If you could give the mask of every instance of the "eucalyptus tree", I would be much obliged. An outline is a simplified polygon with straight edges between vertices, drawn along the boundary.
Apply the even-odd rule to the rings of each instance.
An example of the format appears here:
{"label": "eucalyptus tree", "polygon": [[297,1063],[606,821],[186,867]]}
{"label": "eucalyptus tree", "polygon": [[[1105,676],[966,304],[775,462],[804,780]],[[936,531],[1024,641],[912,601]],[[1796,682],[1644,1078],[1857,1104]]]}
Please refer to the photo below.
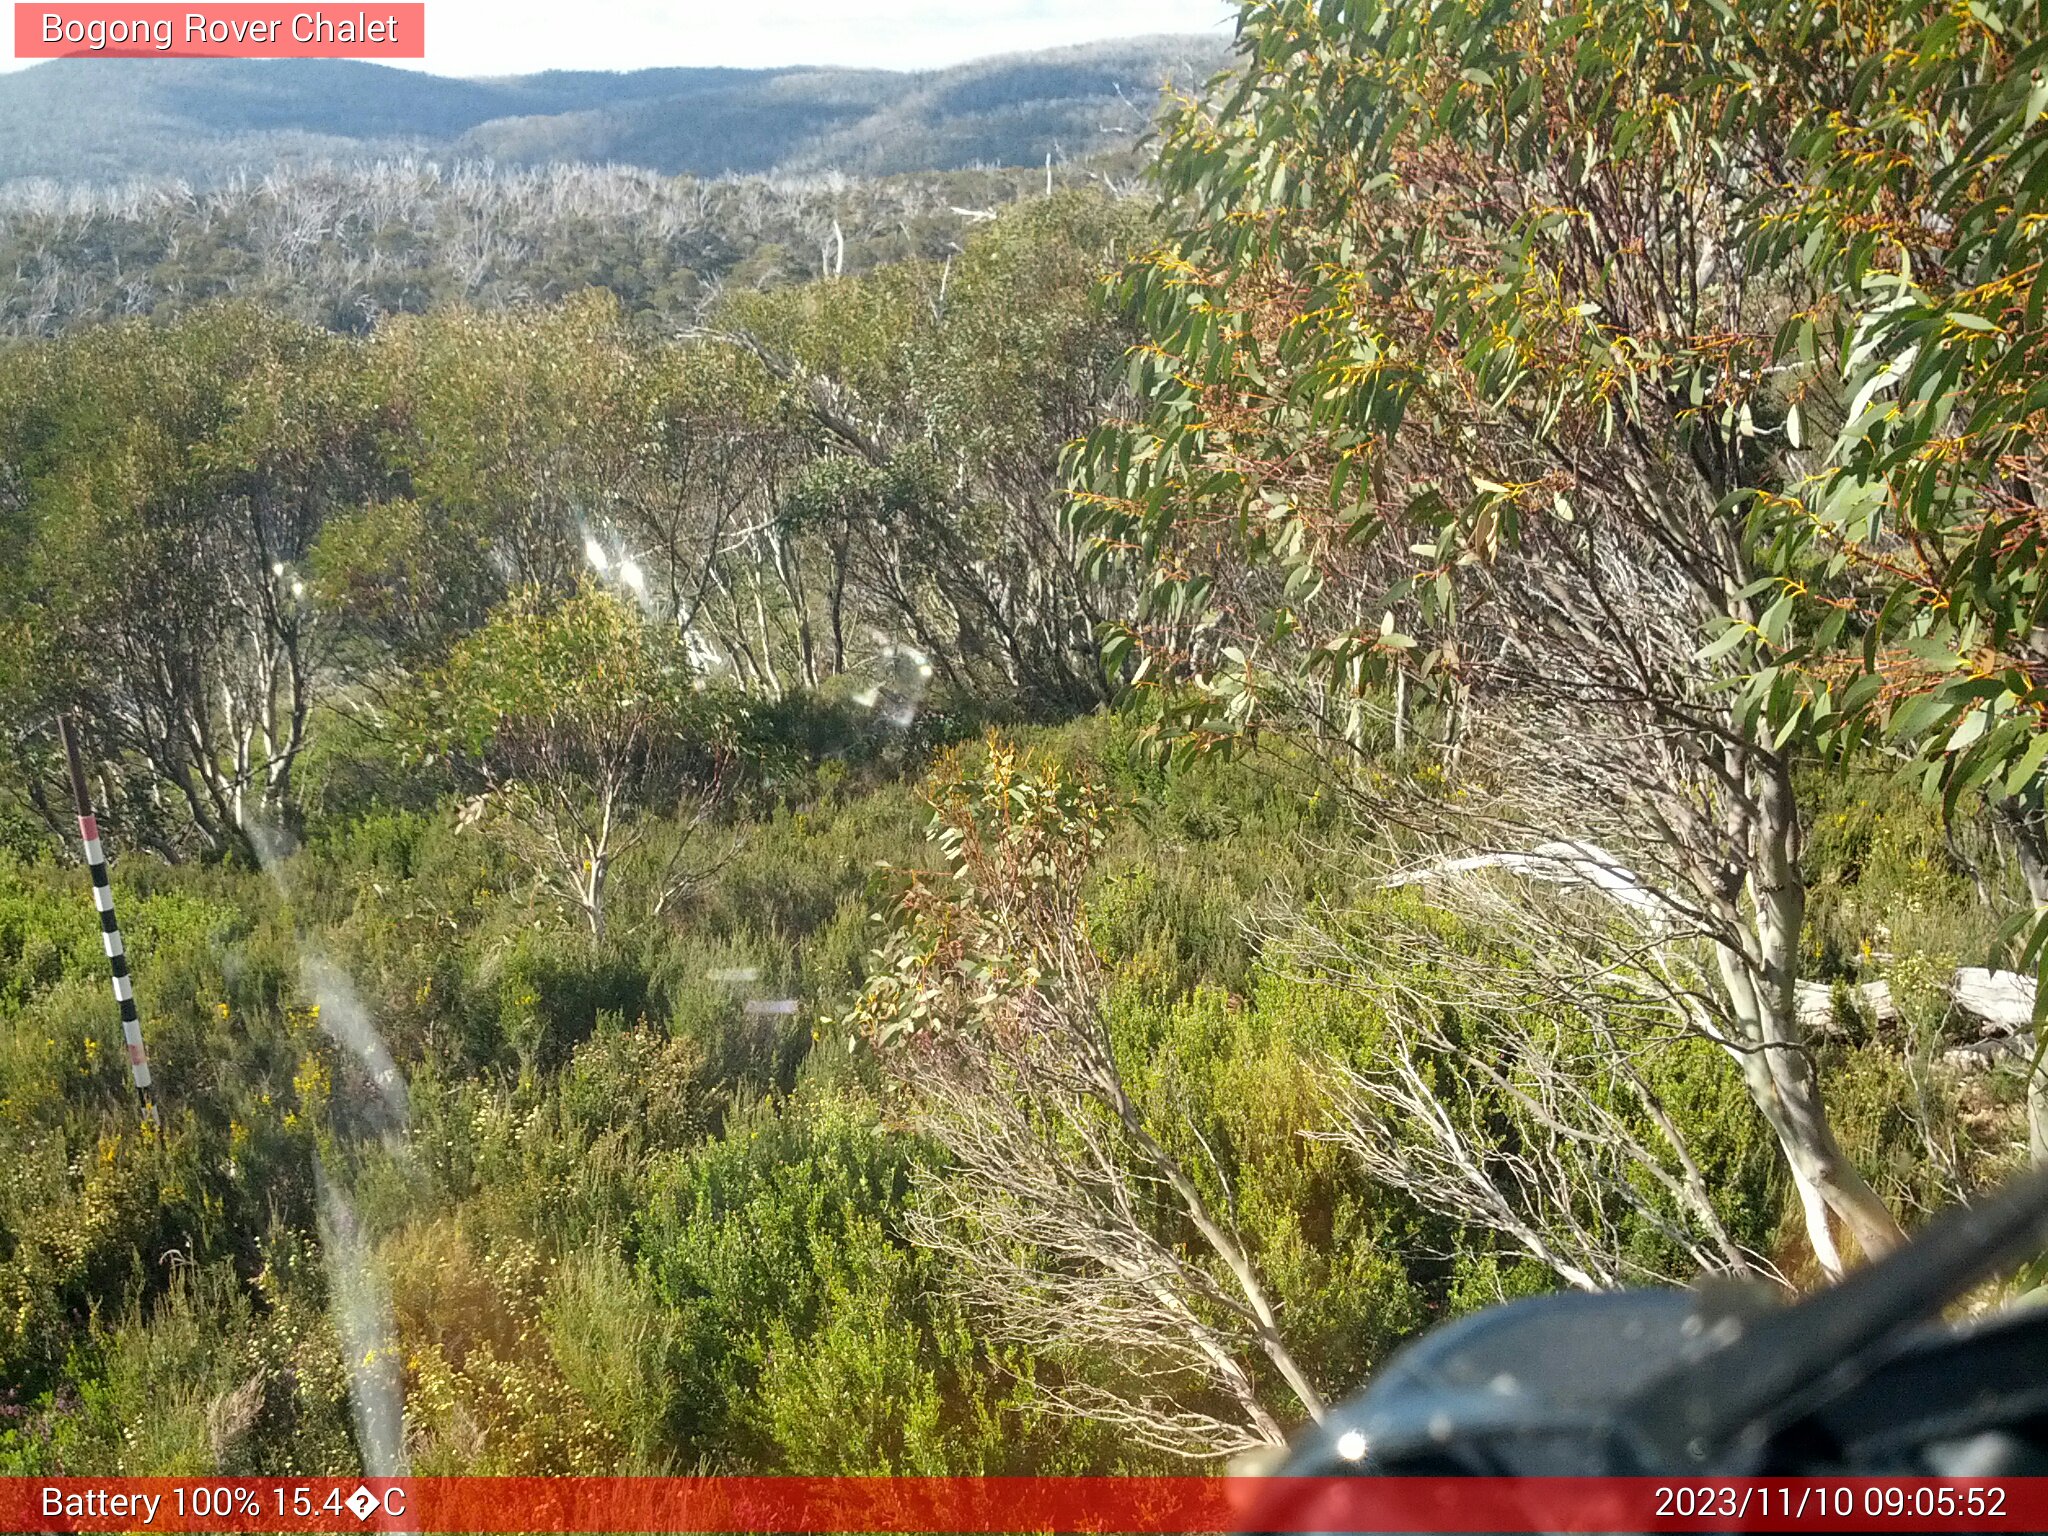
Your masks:
{"label": "eucalyptus tree", "polygon": [[[1103,789],[993,738],[978,773],[949,758],[929,787],[945,874],[916,879],[850,1024],[873,1045],[907,1122],[945,1151],[943,1170],[927,1180],[912,1226],[921,1244],[949,1260],[953,1285],[1004,1340],[1047,1358],[1096,1351],[1117,1364],[1106,1381],[1082,1373],[1041,1387],[1047,1407],[1113,1425],[1140,1444],[1185,1457],[1208,1457],[1285,1444],[1275,1388],[1318,1422],[1326,1415],[1324,1389],[1292,1340],[1267,1263],[1243,1227],[1231,1182],[1199,1128],[1148,1112],[1139,1088],[1148,1064],[1107,1020],[1105,970],[1088,933],[1082,893],[1113,816]],[[1191,1136],[1209,1166],[1184,1154]]]}
{"label": "eucalyptus tree", "polygon": [[468,817],[487,819],[533,870],[538,893],[556,901],[600,942],[615,925],[616,887],[623,872],[637,884],[642,918],[659,917],[713,862],[700,836],[730,787],[739,753],[741,714],[730,693],[703,685],[671,629],[648,621],[629,604],[586,585],[564,600],[530,588],[455,646],[444,665],[421,678],[407,710],[406,735],[415,753],[444,761],[474,793]]}
{"label": "eucalyptus tree", "polygon": [[531,585],[564,594],[574,589],[585,568],[585,541],[592,524],[603,520],[647,453],[652,423],[644,349],[635,345],[609,295],[591,291],[558,306],[497,313],[464,310],[394,322],[376,338],[372,349],[405,431],[395,441],[396,457],[408,473],[414,493],[440,524],[436,535],[460,546],[466,557],[496,572],[501,595]]}
{"label": "eucalyptus tree", "polygon": [[1060,517],[1059,458],[1063,445],[1093,422],[1115,389],[1122,336],[1095,283],[1142,236],[1143,210],[1086,195],[1064,194],[1008,212],[943,261],[905,261],[864,276],[728,298],[698,339],[736,349],[773,379],[779,413],[801,428],[809,462],[791,483],[783,529],[809,534],[827,587],[834,635],[862,626],[917,647],[944,680],[976,693],[1015,695],[1042,708],[1100,703],[1104,692],[1095,659],[1095,625],[1110,612],[1098,583],[1082,570],[1082,550]]}
{"label": "eucalyptus tree", "polygon": [[1788,81],[1782,119],[1784,179],[1767,217],[1751,218],[1745,261],[1799,271],[1815,297],[1777,333],[1768,364],[1786,379],[1786,431],[1798,474],[1752,497],[1759,547],[1791,622],[1772,628],[1750,697],[1844,751],[1881,735],[1953,813],[1966,796],[1982,795],[2013,830],[2033,903],[2048,904],[2048,819],[2042,811],[2043,765],[2048,763],[2048,583],[2044,583],[2042,363],[2048,354],[2048,247],[2039,216],[2048,94],[2040,80],[2048,41],[2038,10],[2011,2],[1952,8],[1903,2],[1861,9],[1868,40],[1852,76],[1836,70]]}
{"label": "eucalyptus tree", "polygon": [[[1870,1253],[1896,1243],[1899,1225],[1836,1141],[1795,1004],[1805,895],[1793,770],[1811,724],[1783,690],[1749,688],[1790,632],[1796,609],[1750,523],[1760,493],[1782,490],[1799,432],[1777,346],[1813,304],[1813,275],[1759,264],[1754,236],[1771,225],[1773,192],[1798,176],[1785,135],[1800,102],[1853,93],[1868,18],[1903,15],[1899,7],[1733,9],[1725,5],[1253,0],[1240,11],[1240,72],[1215,101],[1190,102],[1167,129],[1159,173],[1180,232],[1132,270],[1127,291],[1146,335],[1130,364],[1140,410],[1092,435],[1072,461],[1076,519],[1107,565],[1135,558],[1151,581],[1137,620],[1109,638],[1109,658],[1161,699],[1170,731],[1184,743],[1227,742],[1275,725],[1297,729],[1341,759],[1367,748],[1385,686],[1417,684],[1434,704],[1437,791],[1413,806],[1459,847],[1495,853],[1594,843],[1653,904],[1663,953],[1701,958],[1666,973],[1670,1018],[1724,1044],[1784,1151],[1820,1265],[1840,1269],[1831,1215]],[[1376,782],[1353,765],[1337,781],[1352,788]]]}
{"label": "eucalyptus tree", "polygon": [[290,814],[296,769],[329,676],[334,631],[308,589],[312,553],[327,521],[387,489],[374,441],[378,416],[355,355],[332,337],[237,305],[204,311],[167,325],[129,323],[9,355],[1,414],[18,560],[0,600],[25,656],[13,705],[28,724],[62,707],[80,711],[101,770],[103,802],[169,853],[193,845],[218,852],[244,838],[252,820]]}

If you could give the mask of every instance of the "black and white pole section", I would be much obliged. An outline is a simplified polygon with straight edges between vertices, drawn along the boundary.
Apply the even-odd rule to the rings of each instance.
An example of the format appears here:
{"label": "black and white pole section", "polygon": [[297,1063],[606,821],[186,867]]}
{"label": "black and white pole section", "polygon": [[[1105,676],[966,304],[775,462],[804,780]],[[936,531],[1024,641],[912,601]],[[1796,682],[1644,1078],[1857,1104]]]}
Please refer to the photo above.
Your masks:
{"label": "black and white pole section", "polygon": [[158,1118],[152,1082],[123,941],[115,916],[108,869],[96,819],[92,809],[75,729],[69,716],[60,716],[57,724],[66,755],[85,858],[90,873],[94,902],[98,913],[104,949],[110,963],[113,989],[134,1084],[145,1120],[156,1125]]}

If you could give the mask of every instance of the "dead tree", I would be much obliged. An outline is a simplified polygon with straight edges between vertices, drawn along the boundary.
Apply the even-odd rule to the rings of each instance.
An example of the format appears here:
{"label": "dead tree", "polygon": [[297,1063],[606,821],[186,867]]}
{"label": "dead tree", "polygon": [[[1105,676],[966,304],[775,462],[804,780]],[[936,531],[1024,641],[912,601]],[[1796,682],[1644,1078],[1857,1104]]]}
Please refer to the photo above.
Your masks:
{"label": "dead tree", "polygon": [[1100,843],[1105,805],[1095,792],[994,742],[985,774],[939,792],[939,829],[953,873],[913,887],[893,955],[855,1017],[883,1061],[906,1121],[944,1149],[947,1167],[923,1187],[916,1222],[919,1239],[947,1257],[955,1284],[1001,1338],[1061,1361],[1084,1355],[1121,1362],[1116,1379],[1067,1373],[1045,1388],[1048,1407],[1114,1425],[1145,1445],[1179,1456],[1211,1457],[1285,1442],[1269,1376],[1320,1421],[1325,1402],[1288,1345],[1255,1252],[1132,1097],[1101,1011],[1101,967],[1082,927],[1081,878]]}

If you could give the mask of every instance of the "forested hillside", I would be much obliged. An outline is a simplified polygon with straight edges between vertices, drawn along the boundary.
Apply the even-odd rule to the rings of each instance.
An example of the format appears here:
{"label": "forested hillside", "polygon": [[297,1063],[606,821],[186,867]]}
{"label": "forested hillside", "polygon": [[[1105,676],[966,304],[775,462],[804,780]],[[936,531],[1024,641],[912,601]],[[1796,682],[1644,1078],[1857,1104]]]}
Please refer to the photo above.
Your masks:
{"label": "forested hillside", "polygon": [[[292,177],[192,204],[26,203],[85,238],[179,229],[125,318],[99,275],[21,309],[0,367],[0,1149],[0,1473],[1105,1472],[1213,1468],[1270,1452],[1430,1326],[1510,1296],[1733,1278],[1779,1294],[1823,1286],[2048,1152],[2031,1025],[2048,885],[2037,394],[2044,282],[2027,178],[2047,138],[2031,10],[1875,1],[1850,17],[1546,3],[1467,11],[1259,0],[1244,9],[1235,80],[1166,119],[1148,191],[990,174],[945,222],[960,182],[843,183],[830,196],[558,170],[488,183],[414,169]],[[138,1112],[55,727],[80,731],[161,1112]],[[437,231],[386,269],[351,265],[407,224]],[[753,254],[685,256],[753,219]],[[304,241],[257,234],[300,205]]]}
{"label": "forested hillside", "polygon": [[558,71],[503,79],[463,80],[347,60],[57,60],[0,77],[0,183],[25,177],[118,182],[140,177],[178,178],[203,188],[235,172],[263,175],[278,165],[320,160],[348,163],[401,156],[492,159],[500,164],[609,163],[694,176],[839,171],[874,175],[1085,158],[1129,149],[1146,127],[1165,86],[1196,87],[1224,62],[1224,40],[1199,36],[1128,39],[982,60],[941,70],[906,72],[815,67],[771,69],[665,68],[610,73]]}
{"label": "forested hillside", "polygon": [[41,183],[0,192],[0,262],[14,277],[0,292],[0,336],[33,337],[115,319],[170,315],[215,299],[242,298],[327,329],[366,333],[383,317],[458,304],[483,309],[558,300],[596,286],[610,292],[639,327],[671,333],[695,325],[721,293],[859,273],[914,256],[945,262],[971,230],[1019,198],[1090,186],[1122,196],[1149,196],[1131,166],[1101,163],[938,173],[868,180],[835,174],[705,181],[611,167],[566,164],[516,172],[481,163],[396,160],[357,166],[328,165],[232,179],[202,194],[176,184],[132,184],[114,189]]}

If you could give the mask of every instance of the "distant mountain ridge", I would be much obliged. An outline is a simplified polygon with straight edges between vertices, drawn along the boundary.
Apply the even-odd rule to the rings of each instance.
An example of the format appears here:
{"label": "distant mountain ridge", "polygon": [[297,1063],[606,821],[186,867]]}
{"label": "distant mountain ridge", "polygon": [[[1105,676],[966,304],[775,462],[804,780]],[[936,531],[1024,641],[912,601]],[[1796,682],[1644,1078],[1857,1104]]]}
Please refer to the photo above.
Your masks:
{"label": "distant mountain ridge", "polygon": [[178,175],[201,183],[238,170],[316,159],[352,160],[407,152],[475,156],[521,165],[566,161],[613,162],[693,175],[838,170],[868,175],[1040,162],[1047,154],[1081,157],[1129,147],[1146,128],[1164,85],[1195,86],[1226,64],[1228,44],[1221,36],[1187,35],[1136,38],[986,59],[941,70],[910,72],[829,68],[666,68],[617,73],[557,71],[512,78],[464,80],[337,60],[60,60],[0,77],[0,181],[39,177],[100,181]]}

